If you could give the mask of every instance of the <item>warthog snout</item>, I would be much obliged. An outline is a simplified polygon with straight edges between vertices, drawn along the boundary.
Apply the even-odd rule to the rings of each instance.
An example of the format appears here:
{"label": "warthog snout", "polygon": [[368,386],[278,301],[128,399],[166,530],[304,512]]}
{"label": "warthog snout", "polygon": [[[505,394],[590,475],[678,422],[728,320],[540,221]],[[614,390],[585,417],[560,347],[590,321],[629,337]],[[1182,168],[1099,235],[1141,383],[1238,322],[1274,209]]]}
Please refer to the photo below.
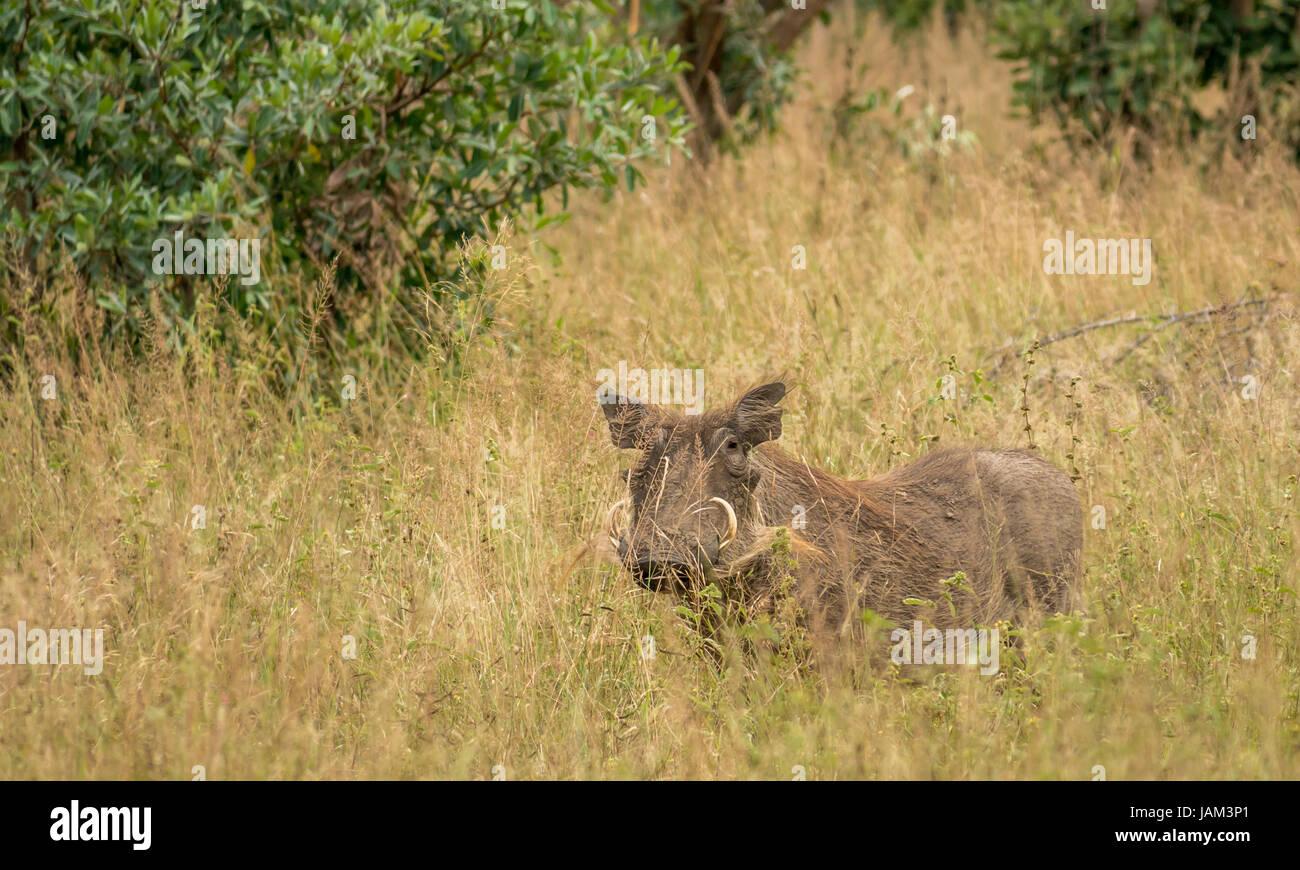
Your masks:
{"label": "warthog snout", "polygon": [[620,557],[639,584],[653,591],[669,590],[678,587],[689,587],[708,577],[720,555],[734,540],[737,526],[734,509],[725,499],[714,497],[687,515],[694,523],[694,528],[666,530],[654,524],[653,518],[643,515],[642,522],[634,522],[628,531],[622,530],[620,515],[631,501],[626,499],[617,503],[609,510],[607,532]]}
{"label": "warthog snout", "polygon": [[705,572],[698,560],[684,561],[671,556],[655,557],[644,554],[630,563],[633,577],[638,584],[654,592],[671,590],[676,587],[689,587]]}

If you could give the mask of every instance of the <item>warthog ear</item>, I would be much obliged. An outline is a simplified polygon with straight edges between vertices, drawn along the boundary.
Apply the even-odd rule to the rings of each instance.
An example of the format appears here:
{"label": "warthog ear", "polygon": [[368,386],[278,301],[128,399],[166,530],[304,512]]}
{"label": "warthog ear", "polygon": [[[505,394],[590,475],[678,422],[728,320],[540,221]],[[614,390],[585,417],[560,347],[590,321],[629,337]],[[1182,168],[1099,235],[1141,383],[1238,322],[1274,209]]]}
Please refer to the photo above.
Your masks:
{"label": "warthog ear", "polygon": [[733,427],[745,442],[754,445],[779,438],[782,432],[781,418],[784,410],[776,405],[786,395],[786,385],[781,382],[773,382],[750,390],[738,402],[732,414]]}
{"label": "warthog ear", "polygon": [[613,444],[621,448],[632,448],[638,446],[638,435],[649,419],[649,412],[644,405],[637,403],[629,403],[624,397],[612,393],[600,396],[600,405],[607,419]]}

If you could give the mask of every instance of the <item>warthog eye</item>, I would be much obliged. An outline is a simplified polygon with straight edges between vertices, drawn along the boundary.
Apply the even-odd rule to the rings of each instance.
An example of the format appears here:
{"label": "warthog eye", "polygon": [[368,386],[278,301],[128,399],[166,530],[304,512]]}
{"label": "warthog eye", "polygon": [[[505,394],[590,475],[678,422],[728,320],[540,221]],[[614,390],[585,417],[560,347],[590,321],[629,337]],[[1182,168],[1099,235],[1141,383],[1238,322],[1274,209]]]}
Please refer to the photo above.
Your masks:
{"label": "warthog eye", "polygon": [[747,465],[747,459],[749,452],[749,445],[742,442],[740,438],[732,432],[722,434],[721,449],[724,466],[732,475],[737,476],[743,473]]}

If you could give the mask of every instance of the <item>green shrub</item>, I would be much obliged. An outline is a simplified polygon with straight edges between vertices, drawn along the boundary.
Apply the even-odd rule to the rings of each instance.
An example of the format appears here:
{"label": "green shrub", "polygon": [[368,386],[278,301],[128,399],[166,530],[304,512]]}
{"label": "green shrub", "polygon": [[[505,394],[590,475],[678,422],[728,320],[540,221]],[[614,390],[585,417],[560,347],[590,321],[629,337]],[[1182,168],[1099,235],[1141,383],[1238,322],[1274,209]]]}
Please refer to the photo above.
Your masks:
{"label": "green shrub", "polygon": [[[110,315],[111,329],[139,332],[154,292],[170,316],[183,319],[191,310],[199,275],[156,275],[153,244],[180,231],[187,238],[258,238],[262,273],[293,274],[307,290],[336,257],[339,270],[332,280],[336,317],[358,293],[391,293],[407,308],[425,291],[456,275],[458,245],[467,237],[493,237],[505,220],[536,228],[558,216],[544,214],[546,193],[637,183],[637,162],[681,146],[684,125],[669,94],[678,54],[647,40],[627,38],[601,3],[498,0],[53,0],[0,7],[0,222],[8,247],[0,266],[0,312],[13,341],[14,309],[31,303],[68,257]],[[238,312],[270,311],[285,282],[223,282],[224,300]]]}
{"label": "green shrub", "polygon": [[1211,85],[1241,89],[1243,80],[1232,73],[1258,64],[1258,92],[1241,94],[1243,111],[1268,113],[1279,136],[1294,134],[1294,118],[1289,115],[1300,66],[1300,0],[1262,0],[1256,3],[1212,3],[1193,0],[1151,0],[1145,3],[1109,2],[1103,11],[1082,0],[1051,0],[1033,4],[1004,2],[997,5],[996,22],[1002,57],[1020,62],[1015,100],[1036,120],[1047,113],[1088,141],[1105,141],[1118,129],[1132,127],[1147,135],[1174,128],[1198,135],[1211,128],[1234,132],[1241,119],[1207,114],[1192,99],[1200,89]]}

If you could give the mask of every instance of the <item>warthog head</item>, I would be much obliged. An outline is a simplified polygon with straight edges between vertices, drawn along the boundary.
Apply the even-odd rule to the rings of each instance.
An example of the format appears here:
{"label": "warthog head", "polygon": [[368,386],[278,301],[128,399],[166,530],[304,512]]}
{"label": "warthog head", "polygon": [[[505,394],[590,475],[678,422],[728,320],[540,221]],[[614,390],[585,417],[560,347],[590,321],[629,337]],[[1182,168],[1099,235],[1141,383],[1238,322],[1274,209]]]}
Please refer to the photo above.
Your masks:
{"label": "warthog head", "polygon": [[[638,461],[627,477],[629,497],[617,503],[609,512],[607,531],[621,559],[639,583],[653,590],[690,586],[708,577],[735,553],[738,537],[744,541],[749,536],[752,496],[762,474],[753,448],[780,436],[782,409],[775,404],[787,393],[784,383],[774,382],[750,390],[731,407],[690,417],[628,401],[620,396],[602,395],[601,402],[615,446],[640,450]],[[630,505],[630,521],[623,529],[623,514]]]}

